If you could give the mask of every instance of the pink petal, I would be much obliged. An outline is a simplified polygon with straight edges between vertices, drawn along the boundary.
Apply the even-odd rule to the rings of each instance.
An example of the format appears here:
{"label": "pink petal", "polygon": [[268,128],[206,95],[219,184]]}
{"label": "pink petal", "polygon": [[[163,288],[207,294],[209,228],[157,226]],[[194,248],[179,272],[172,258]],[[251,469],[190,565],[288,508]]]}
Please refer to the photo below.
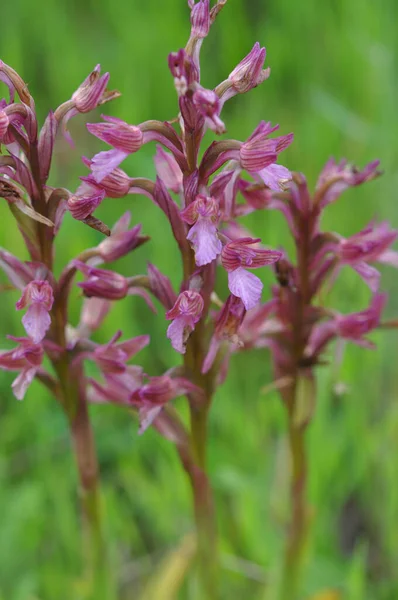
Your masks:
{"label": "pink petal", "polygon": [[22,322],[27,333],[34,343],[38,343],[42,341],[51,324],[51,318],[44,306],[38,303],[33,303],[28,309],[22,320]]}
{"label": "pink petal", "polygon": [[273,164],[258,172],[258,174],[264,183],[271,189],[275,191],[280,191],[283,184],[291,180],[292,176],[290,171],[285,167],[277,164]]}
{"label": "pink petal", "polygon": [[158,406],[144,405],[139,408],[139,419],[140,423],[139,432],[140,435],[144,433],[153,422],[162,410],[163,408],[162,406]]}
{"label": "pink petal", "polygon": [[380,274],[377,269],[371,266],[364,262],[360,262],[352,265],[353,268],[360,276],[368,286],[373,293],[377,292],[379,288],[380,278]]}
{"label": "pink petal", "polygon": [[186,317],[178,317],[172,321],[167,330],[167,336],[170,340],[173,347],[176,351],[182,354],[185,354],[186,348],[186,342],[189,335],[193,328],[189,326]]}
{"label": "pink petal", "polygon": [[195,252],[195,258],[197,266],[202,266],[211,263],[221,252],[222,248],[222,244],[217,235],[217,228],[210,219],[199,218],[195,225],[193,225],[188,234],[187,239],[192,242]]}
{"label": "pink petal", "polygon": [[95,181],[100,182],[114,170],[128,155],[128,153],[115,149],[110,150],[101,152],[97,154],[93,157],[91,165],[92,173],[94,177]]}
{"label": "pink petal", "polygon": [[23,399],[28,388],[32,382],[35,376],[37,368],[29,368],[23,370],[14,381],[12,384],[12,389],[15,397],[19,400]]}
{"label": "pink petal", "polygon": [[391,266],[398,268],[398,252],[391,250],[387,250],[381,254],[377,259],[378,262],[381,262],[385,264],[389,264]]}
{"label": "pink petal", "polygon": [[230,290],[233,295],[239,297],[242,301],[247,311],[254,308],[260,299],[263,285],[259,278],[242,267],[240,267],[228,273],[228,285]]}
{"label": "pink petal", "polygon": [[209,348],[206,356],[203,362],[201,371],[204,375],[210,370],[213,364],[222,341],[215,336],[213,336],[210,342]]}

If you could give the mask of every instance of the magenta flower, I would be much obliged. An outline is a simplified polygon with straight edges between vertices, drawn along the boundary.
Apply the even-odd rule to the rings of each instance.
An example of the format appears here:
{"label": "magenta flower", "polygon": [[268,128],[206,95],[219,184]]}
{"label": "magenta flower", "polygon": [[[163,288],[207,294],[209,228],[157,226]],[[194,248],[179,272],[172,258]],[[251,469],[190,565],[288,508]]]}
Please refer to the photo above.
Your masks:
{"label": "magenta flower", "polygon": [[34,343],[37,344],[43,340],[47,331],[51,324],[51,318],[49,312],[52,307],[54,299],[52,288],[48,281],[34,280],[28,284],[25,288],[22,296],[16,304],[17,311],[29,307],[22,320],[25,330]]}
{"label": "magenta flower", "polygon": [[181,216],[183,220],[191,225],[187,238],[192,244],[194,248],[196,264],[202,266],[210,263],[221,253],[222,245],[217,232],[217,225],[219,218],[219,209],[218,202],[213,198],[199,195],[194,202],[181,212]]}
{"label": "magenta flower", "polygon": [[108,343],[104,345],[97,346],[93,352],[85,353],[83,357],[88,358],[94,361],[105,375],[112,374],[117,374],[124,373],[127,368],[126,362],[143,348],[149,344],[149,335],[144,335],[121,342],[117,343],[123,333],[119,330]]}
{"label": "magenta flower", "polygon": [[344,191],[350,187],[356,186],[371,180],[380,175],[378,168],[380,161],[378,160],[373,161],[366,165],[362,171],[361,171],[344,159],[337,163],[332,157],[326,164],[319,177],[316,186],[315,203],[318,204],[320,209],[334,202]]}
{"label": "magenta flower", "polygon": [[138,388],[130,394],[130,403],[134,405],[138,408],[140,425],[139,432],[141,434],[151,425],[167,403],[179,396],[189,393],[200,396],[202,392],[198,387],[185,378],[177,377],[170,377],[167,373],[161,376],[150,377],[147,383]]}
{"label": "magenta flower", "polygon": [[100,73],[100,66],[99,63],[73,94],[72,99],[78,112],[83,113],[92,112],[98,105],[102,103],[103,98],[110,75],[107,73],[101,76]]}
{"label": "magenta flower", "polygon": [[202,366],[202,372],[207,373],[212,366],[219,350],[222,345],[225,345],[223,365],[220,370],[224,378],[227,370],[230,355],[241,343],[238,334],[239,329],[242,323],[246,313],[246,309],[241,299],[231,294],[219,312],[216,321],[213,335],[211,339],[208,351]]}
{"label": "magenta flower", "polygon": [[179,97],[183,97],[186,93],[190,85],[199,81],[199,71],[192,58],[184,49],[181,49],[177,52],[170,53],[168,57],[168,65],[171,73],[174,79],[174,84]]}
{"label": "magenta flower", "polygon": [[337,335],[343,338],[365,347],[371,347],[374,345],[363,337],[376,328],[377,328],[380,322],[381,314],[387,300],[387,294],[375,294],[368,309],[360,312],[347,315],[338,315],[336,319],[336,327]]}
{"label": "magenta flower", "polygon": [[248,140],[242,144],[240,151],[240,165],[251,174],[255,174],[271,189],[277,191],[284,187],[287,182],[291,180],[291,173],[287,168],[275,163],[279,154],[289,146],[293,140],[293,134],[272,138],[268,137],[271,133],[278,129],[279,125],[272,127],[270,122],[262,121],[255,130]]}
{"label": "magenta flower", "polygon": [[225,125],[220,118],[220,114],[222,106],[218,95],[212,90],[208,90],[200,87],[193,95],[193,102],[200,115],[205,119],[205,125],[210,129],[219,135],[225,133],[226,130]]}
{"label": "magenta flower", "polygon": [[15,137],[9,128],[11,124],[15,126],[23,137],[25,136],[21,129],[28,116],[32,116],[28,109],[24,104],[16,103],[7,104],[6,100],[2,99],[0,101],[0,142],[7,146],[12,151],[12,145],[15,141]]}
{"label": "magenta flower", "polygon": [[86,297],[95,297],[110,300],[117,300],[125,298],[128,292],[128,282],[126,278],[119,274],[111,271],[95,268],[90,266],[79,260],[74,260],[71,265],[81,272],[88,278],[83,282],[77,284],[83,291]]}
{"label": "magenta flower", "polygon": [[183,175],[181,169],[173,155],[167,152],[159,145],[157,145],[154,160],[157,174],[167,188],[175,193],[181,193],[183,190]]}
{"label": "magenta flower", "polygon": [[114,147],[112,150],[101,152],[93,157],[91,166],[93,176],[96,182],[100,182],[116,168],[130,154],[137,152],[143,144],[143,134],[140,128],[129,124],[118,118],[103,115],[104,123],[87,124],[88,130],[99,139]]}
{"label": "magenta flower", "polygon": [[204,307],[204,302],[202,296],[197,292],[192,290],[188,290],[181,293],[178,297],[174,305],[166,314],[166,319],[173,321],[169,326],[167,332],[167,336],[171,341],[173,348],[178,352],[184,354],[186,350],[186,343],[197,322],[199,321]]}
{"label": "magenta flower", "polygon": [[3,140],[8,130],[9,125],[10,121],[6,111],[4,110],[5,106],[5,101],[0,101],[0,141],[4,141]]}
{"label": "magenta flower", "polygon": [[210,19],[209,0],[200,0],[196,4],[190,3],[191,9],[191,36],[200,39],[204,38],[208,35],[210,27]]}
{"label": "magenta flower", "polygon": [[[61,123],[64,136],[69,143],[73,145],[71,137],[67,128],[68,123],[71,118],[80,113],[87,113],[93,110],[99,106],[119,96],[119,92],[106,90],[106,87],[109,80],[109,73],[105,73],[104,75],[100,76],[100,65],[97,65],[94,69],[82,83],[77,90],[73,93],[72,98],[58,107],[53,116],[53,125],[48,120],[47,125],[50,125],[49,130],[55,129],[51,134],[51,138],[55,137],[56,130]],[[53,145],[53,138],[51,143]]]}
{"label": "magenta flower", "polygon": [[234,93],[228,92],[227,93],[228,98],[237,93],[245,93],[257,86],[267,79],[270,74],[270,68],[263,69],[264,62],[266,57],[266,49],[260,47],[260,45],[257,41],[250,52],[235,68],[230,74],[228,79],[232,86]]}
{"label": "magenta flower", "polygon": [[9,280],[14,287],[23,291],[26,285],[30,283],[35,277],[38,271],[38,266],[33,263],[23,262],[7,251],[0,248],[0,267],[7,276]]}
{"label": "magenta flower", "polygon": [[398,237],[398,231],[390,229],[388,222],[384,222],[377,224],[372,222],[360,232],[347,239],[342,239],[339,244],[338,253],[341,265],[348,265],[358,272],[358,273],[373,292],[376,292],[379,286],[380,275],[377,270],[366,263],[370,262],[377,262],[389,264],[398,268],[398,253],[389,249],[391,245]]}
{"label": "magenta flower", "polygon": [[143,382],[143,371],[141,367],[134,365],[128,365],[122,373],[111,373],[109,372],[105,374],[105,386],[93,379],[89,378],[90,386],[88,390],[88,398],[91,403],[113,403],[127,406],[131,404],[130,399],[135,390],[139,388]]}
{"label": "magenta flower", "polygon": [[221,260],[223,267],[228,271],[228,285],[231,293],[241,299],[246,309],[249,310],[255,306],[260,299],[263,285],[259,278],[245,269],[248,268],[257,268],[277,262],[282,256],[282,252],[252,247],[262,240],[248,237],[239,239],[228,243],[224,247],[221,254]]}
{"label": "magenta flower", "polygon": [[374,348],[374,344],[369,340],[365,336],[379,326],[382,311],[385,305],[387,298],[386,294],[377,293],[373,297],[369,308],[359,312],[346,315],[337,314],[334,319],[321,323],[314,328],[311,334],[306,351],[306,355],[319,355],[330,341],[337,337],[345,339],[365,348]]}
{"label": "magenta flower", "polygon": [[[81,177],[80,179],[94,188],[101,189],[104,191],[106,197],[111,198],[121,198],[125,196],[129,193],[132,182],[132,180],[121,168],[115,168],[105,177],[99,182],[91,175]],[[82,157],[82,161],[87,167],[91,169],[93,164],[91,160],[85,157]]]}
{"label": "magenta flower", "polygon": [[105,191],[95,184],[95,185],[84,182],[84,183],[80,185],[78,189],[74,195],[70,196],[67,202],[67,207],[73,218],[77,220],[82,221],[92,214],[101,203],[105,197]]}
{"label": "magenta flower", "polygon": [[13,383],[12,386],[13,393],[18,400],[22,400],[25,394],[27,389],[33,380],[42,362],[44,353],[41,345],[34,343],[31,339],[23,338],[18,338],[10,336],[8,337],[20,344],[12,350],[0,353],[0,368],[7,371],[20,371],[20,373]]}
{"label": "magenta flower", "polygon": [[130,229],[128,228],[131,220],[131,215],[128,210],[115,224],[112,229],[110,236],[106,238],[98,245],[97,250],[101,261],[108,262],[114,261],[124,256],[145,242],[148,238],[140,235],[142,227],[140,224]]}
{"label": "magenta flower", "polygon": [[131,394],[130,399],[131,403],[137,406],[139,413],[140,426],[139,433],[141,434],[150,426],[166,404],[171,400],[175,398],[177,390],[176,385],[168,375],[161,375],[163,376],[151,377],[148,382]]}

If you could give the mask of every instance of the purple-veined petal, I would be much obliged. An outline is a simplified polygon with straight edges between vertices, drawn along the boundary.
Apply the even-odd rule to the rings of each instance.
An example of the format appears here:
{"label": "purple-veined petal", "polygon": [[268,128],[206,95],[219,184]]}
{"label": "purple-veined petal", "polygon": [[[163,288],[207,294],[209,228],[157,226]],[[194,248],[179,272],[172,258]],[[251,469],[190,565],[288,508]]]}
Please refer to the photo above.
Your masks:
{"label": "purple-veined petal", "polygon": [[377,258],[378,262],[392,266],[398,268],[398,252],[396,251],[391,250],[387,250],[384,252]]}
{"label": "purple-veined petal", "polygon": [[31,305],[22,319],[22,322],[27,333],[34,343],[38,343],[43,340],[44,337],[51,324],[51,318],[45,307],[39,303],[32,303]]}
{"label": "purple-veined petal", "polygon": [[358,262],[360,263],[353,264],[352,267],[360,276],[368,286],[373,293],[377,292],[379,288],[380,278],[380,274],[378,270],[364,262]]}
{"label": "purple-veined petal", "polygon": [[260,279],[252,273],[241,267],[239,267],[233,271],[228,272],[228,285],[230,290],[233,295],[239,297],[242,301],[247,311],[254,307],[260,299],[263,285]]}
{"label": "purple-veined petal", "polygon": [[100,182],[107,176],[116,168],[120,165],[120,164],[129,154],[120,150],[112,149],[107,151],[103,151],[95,155],[92,160],[91,165],[92,173],[95,181]]}
{"label": "purple-veined petal", "polygon": [[186,350],[186,342],[190,332],[192,331],[193,327],[187,327],[187,320],[182,316],[178,317],[171,322],[167,330],[167,336],[170,340],[173,347],[178,353],[184,354]]}
{"label": "purple-veined petal", "polygon": [[193,245],[195,252],[195,258],[197,266],[202,266],[211,263],[221,252],[222,248],[222,244],[217,234],[217,228],[211,220],[206,218],[199,218],[195,224],[191,228],[187,236],[187,238]]}
{"label": "purple-veined petal", "polygon": [[12,390],[15,397],[19,400],[23,399],[28,388],[32,382],[35,376],[37,369],[35,368],[28,368],[21,371],[21,373],[17,377],[12,384]]}
{"label": "purple-veined petal", "polygon": [[265,184],[272,190],[276,191],[280,191],[288,181],[290,181],[292,177],[291,173],[286,167],[277,164],[273,164],[258,172],[259,176]]}
{"label": "purple-veined petal", "polygon": [[144,433],[148,429],[159,414],[162,410],[164,406],[154,406],[148,403],[143,405],[139,408],[139,420],[140,424],[138,433],[140,435]]}

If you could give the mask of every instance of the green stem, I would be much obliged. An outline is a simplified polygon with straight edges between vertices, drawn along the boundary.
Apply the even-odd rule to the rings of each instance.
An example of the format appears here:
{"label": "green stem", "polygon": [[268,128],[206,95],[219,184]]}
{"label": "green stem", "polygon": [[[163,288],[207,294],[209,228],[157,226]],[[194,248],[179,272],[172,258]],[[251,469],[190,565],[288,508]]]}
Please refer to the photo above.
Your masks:
{"label": "green stem", "polygon": [[203,390],[205,396],[198,405],[196,398],[189,398],[190,412],[190,439],[192,459],[193,463],[188,471],[193,494],[196,530],[197,534],[197,563],[201,598],[208,600],[216,600],[218,596],[218,579],[219,563],[218,558],[215,508],[213,494],[207,472],[207,463],[206,456],[208,436],[208,418],[212,397],[212,383],[209,376],[201,374],[201,366],[203,362],[203,353],[202,349],[203,337],[203,326],[200,322],[188,341],[185,357],[185,368],[190,372],[194,382]]}
{"label": "green stem", "polygon": [[[82,365],[77,363],[72,364],[72,357],[66,351],[54,364],[60,384],[60,399],[68,421],[73,451],[79,479],[79,497],[82,521],[82,556],[84,568],[84,597],[88,600],[109,600],[113,597],[111,592],[105,540],[102,529],[99,484],[99,471],[93,431],[90,420],[87,399],[85,393],[85,380]],[[56,310],[54,316],[54,326],[55,338],[60,342],[61,346],[65,346],[63,320],[63,316],[60,310]]]}
{"label": "green stem", "polygon": [[291,463],[291,481],[290,488],[291,518],[285,552],[282,572],[282,576],[279,596],[280,600],[295,600],[299,599],[302,567],[308,528],[308,511],[306,499],[307,469],[308,471],[305,444],[305,425],[299,425],[294,422],[294,411],[288,410],[288,432]]}
{"label": "green stem", "polygon": [[82,380],[82,374],[78,368],[69,373],[70,378],[66,388],[67,394],[66,405],[72,443],[79,480],[79,494],[82,517],[82,549],[85,568],[85,583],[87,583],[87,598],[94,600],[103,598],[107,600],[111,598],[109,576],[105,541],[102,529],[99,484],[99,472],[93,432],[89,416],[88,407]]}
{"label": "green stem", "polygon": [[214,600],[218,598],[218,557],[215,508],[213,494],[208,476],[206,472],[206,455],[208,412],[208,406],[200,410],[191,409],[191,447],[195,462],[189,474],[193,493],[195,520],[197,536],[197,561],[201,592],[201,598],[208,600]]}

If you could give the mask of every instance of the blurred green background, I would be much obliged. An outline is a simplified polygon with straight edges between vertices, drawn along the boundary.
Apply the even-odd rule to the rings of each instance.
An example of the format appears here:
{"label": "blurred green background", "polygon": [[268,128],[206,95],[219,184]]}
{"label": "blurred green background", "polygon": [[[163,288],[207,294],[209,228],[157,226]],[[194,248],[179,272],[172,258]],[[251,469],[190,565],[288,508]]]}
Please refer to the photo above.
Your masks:
{"label": "blurred green background", "polygon": [[[313,186],[320,168],[330,156],[345,157],[359,165],[380,157],[385,176],[363,188],[353,190],[329,210],[323,225],[346,236],[357,231],[376,215],[398,225],[398,205],[395,191],[398,180],[397,61],[397,0],[300,0],[229,0],[202,49],[202,83],[209,88],[225,78],[257,39],[267,47],[271,78],[256,90],[228,102],[223,113],[229,136],[245,140],[261,118],[281,125],[281,133],[295,132],[295,141],[281,161],[291,169],[304,172]],[[377,352],[347,346],[342,367],[332,363],[319,373],[319,396],[316,416],[307,436],[310,465],[309,493],[313,516],[304,589],[308,597],[320,590],[337,589],[348,600],[393,600],[398,598],[398,422],[397,334],[387,332],[376,336]],[[111,85],[124,95],[103,110],[135,124],[150,118],[171,119],[176,115],[176,96],[167,67],[167,53],[184,46],[190,31],[186,0],[38,0],[15,0],[1,5],[0,57],[15,68],[29,84],[41,118],[68,98],[98,61],[111,75]],[[223,598],[265,599],[266,587],[271,590],[280,566],[287,503],[287,473],[284,411],[276,393],[263,394],[260,389],[271,381],[269,355],[264,351],[235,355],[227,381],[217,393],[211,418],[210,469],[216,495],[223,566]],[[79,597],[74,581],[79,573],[79,524],[75,494],[76,474],[68,449],[68,433],[62,413],[38,384],[33,385],[23,403],[17,403],[10,393],[11,374],[0,373],[0,598],[10,600],[69,600]],[[159,562],[193,528],[189,489],[172,447],[151,430],[139,439],[135,422],[112,406],[93,411],[101,465],[107,535],[125,599],[137,598],[142,585]],[[142,272],[148,259],[179,282],[178,258],[163,216],[142,197],[130,197],[120,200],[107,200],[97,215],[111,225],[127,207],[153,240],[116,266],[127,275]],[[120,327],[127,336],[150,332],[154,343],[138,357],[148,372],[155,375],[179,361],[165,337],[166,324],[161,309],[155,317],[137,297],[116,305],[97,339],[105,341]],[[71,127],[76,144],[74,152],[59,140],[52,183],[75,189],[85,169],[79,161],[82,154],[91,155],[101,147],[85,130],[83,117],[77,117]],[[98,241],[96,233],[68,218],[58,242],[58,266]],[[344,273],[330,303],[343,312],[363,309],[368,303],[369,293],[353,272]],[[271,247],[289,243],[280,215],[262,213],[244,222]],[[2,295],[1,337],[22,334],[21,315],[14,312],[15,293]],[[0,244],[21,256],[26,256],[5,205],[1,210]],[[125,166],[131,175],[153,176],[153,144],[131,158]],[[387,314],[397,316],[398,279],[395,271],[383,270],[383,286],[390,294]],[[76,323],[80,299],[76,290],[72,319]],[[185,586],[180,598],[191,598],[189,586]],[[264,274],[266,283],[273,281],[270,273]]]}

